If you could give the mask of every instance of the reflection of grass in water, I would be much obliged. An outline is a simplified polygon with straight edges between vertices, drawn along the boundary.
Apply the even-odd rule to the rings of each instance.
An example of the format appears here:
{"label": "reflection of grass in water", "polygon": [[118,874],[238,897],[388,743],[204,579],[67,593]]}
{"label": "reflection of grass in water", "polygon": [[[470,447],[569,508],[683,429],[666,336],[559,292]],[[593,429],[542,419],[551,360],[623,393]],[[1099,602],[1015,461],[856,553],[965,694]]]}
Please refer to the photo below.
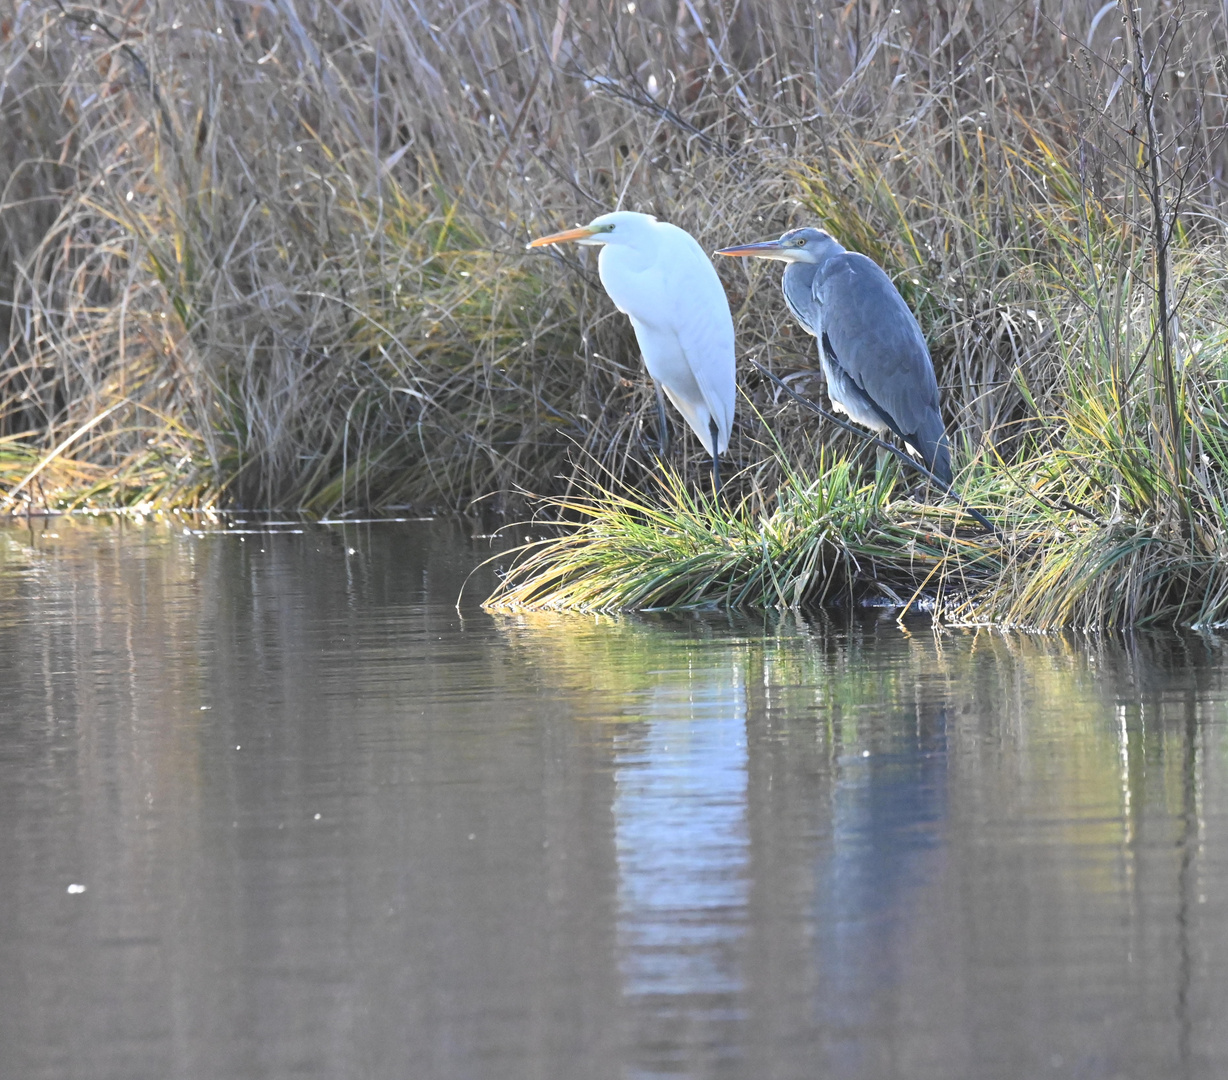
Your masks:
{"label": "reflection of grass in water", "polygon": [[[921,628],[903,634],[893,625],[818,616],[809,621],[769,613],[737,623],[732,633],[709,614],[674,625],[641,618],[531,612],[496,616],[500,632],[516,651],[517,668],[548,687],[567,687],[578,723],[625,725],[646,719],[637,705],[651,690],[733,676],[745,693],[749,733],[756,741],[760,771],[778,753],[780,767],[804,770],[818,804],[865,750],[872,755],[865,769],[889,767],[914,752],[942,756],[943,814],[981,836],[994,861],[1023,859],[1037,873],[1058,872],[1075,887],[1100,892],[1119,892],[1135,830],[1144,813],[1179,822],[1186,790],[1186,722],[1180,708],[1167,717],[1144,689],[1176,664],[1188,664],[1173,636],[1114,638]],[[1003,836],[1018,838],[1018,823],[1029,822],[1033,842],[998,851]]]}
{"label": "reflection of grass in water", "polygon": [[665,626],[642,617],[562,612],[525,611],[493,615],[503,638],[515,649],[520,669],[556,692],[566,688],[570,699],[583,704],[576,710],[579,718],[604,722],[638,722],[644,719],[636,710],[637,697],[666,683],[682,686],[703,675],[696,664],[704,669],[724,666],[727,675],[737,647],[732,641],[725,647],[708,632],[697,637],[689,627]]}
{"label": "reflection of grass in water", "polygon": [[981,630],[972,635],[969,647],[942,648],[940,661],[951,696],[950,743],[951,790],[979,817],[972,823],[992,846],[1026,820],[1039,826],[1035,850],[1021,849],[1015,857],[1039,862],[1046,850],[1067,849],[1060,873],[1089,889],[1119,893],[1141,856],[1135,845],[1144,819],[1163,822],[1169,831],[1152,836],[1153,853],[1172,852],[1169,870],[1176,876],[1187,793],[1200,783],[1201,767],[1189,752],[1188,739],[1203,739],[1187,710],[1196,707],[1190,698],[1168,705],[1149,688],[1168,679],[1172,670],[1219,663],[1221,656],[1196,635],[1144,634],[1125,636],[1037,635]]}

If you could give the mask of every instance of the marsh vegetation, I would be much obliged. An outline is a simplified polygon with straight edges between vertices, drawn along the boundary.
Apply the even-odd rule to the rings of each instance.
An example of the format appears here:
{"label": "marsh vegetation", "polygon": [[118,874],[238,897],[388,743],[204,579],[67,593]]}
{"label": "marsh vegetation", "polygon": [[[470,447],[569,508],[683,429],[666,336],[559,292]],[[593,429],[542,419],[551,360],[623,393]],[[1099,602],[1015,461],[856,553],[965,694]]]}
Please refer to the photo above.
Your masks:
{"label": "marsh vegetation", "polygon": [[[952,618],[1028,622],[1219,621],[1228,616],[1225,162],[1228,34],[1222,4],[1145,4],[1133,27],[1118,8],[1068,4],[713,2],[310,2],[274,7],[188,0],[178,5],[27,3],[0,23],[0,472],[6,506],[259,504],[327,512],[396,506],[526,512],[529,494],[557,498],[534,512],[581,522],[558,541],[607,567],[641,559],[644,527],[664,553],[649,588],[609,589],[582,559],[593,594],[573,603],[815,602],[821,598],[926,595]],[[592,260],[525,255],[525,240],[620,205],[681,224],[708,249],[817,222],[888,269],[928,332],[965,496],[1002,525],[1002,538],[975,538],[954,505],[917,503],[873,469],[853,437],[816,425],[743,364],[728,504],[710,508],[696,492],[705,454],[680,426],[666,470],[655,462],[655,402],[627,325],[600,293]],[[772,267],[718,266],[733,305],[740,351],[820,397],[811,340],[791,324]],[[522,572],[508,603],[563,602]],[[670,559],[696,556],[703,571],[662,576]],[[539,550],[538,570],[577,577]]]}

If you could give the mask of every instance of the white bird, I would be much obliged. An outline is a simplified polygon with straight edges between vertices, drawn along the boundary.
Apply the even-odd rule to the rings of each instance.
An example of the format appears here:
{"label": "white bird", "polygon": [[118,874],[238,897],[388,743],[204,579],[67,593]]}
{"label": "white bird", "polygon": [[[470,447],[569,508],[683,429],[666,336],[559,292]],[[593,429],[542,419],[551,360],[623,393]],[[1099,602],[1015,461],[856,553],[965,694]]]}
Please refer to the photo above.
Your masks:
{"label": "white bird", "polygon": [[600,281],[617,308],[629,317],[649,374],[674,404],[712,458],[714,487],[720,489],[719,457],[727,448],[732,427],[736,395],[733,321],[725,293],[710,259],[692,236],[680,228],[639,212],[620,211],[601,215],[585,226],[536,239],[528,245],[529,249],[569,241],[601,248],[598,260]]}

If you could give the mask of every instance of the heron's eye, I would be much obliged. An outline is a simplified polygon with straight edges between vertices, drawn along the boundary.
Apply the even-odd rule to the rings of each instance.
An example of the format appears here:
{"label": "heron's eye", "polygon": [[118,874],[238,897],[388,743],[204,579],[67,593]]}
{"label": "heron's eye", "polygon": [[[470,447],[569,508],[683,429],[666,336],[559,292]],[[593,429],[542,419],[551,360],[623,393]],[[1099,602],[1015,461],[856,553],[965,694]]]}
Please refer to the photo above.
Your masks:
{"label": "heron's eye", "polygon": [[803,246],[807,243],[805,238],[799,238],[796,242],[797,246]]}

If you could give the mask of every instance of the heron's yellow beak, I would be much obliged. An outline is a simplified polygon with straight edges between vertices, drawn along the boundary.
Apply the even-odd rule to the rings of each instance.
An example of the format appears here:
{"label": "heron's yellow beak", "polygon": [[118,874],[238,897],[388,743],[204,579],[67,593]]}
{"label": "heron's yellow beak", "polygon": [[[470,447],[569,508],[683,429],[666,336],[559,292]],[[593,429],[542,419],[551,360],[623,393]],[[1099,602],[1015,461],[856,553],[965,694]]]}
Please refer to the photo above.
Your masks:
{"label": "heron's yellow beak", "polygon": [[526,246],[530,249],[547,246],[567,241],[581,240],[595,235],[599,230],[588,227],[580,227],[535,239]]}
{"label": "heron's yellow beak", "polygon": [[784,246],[778,239],[754,243],[733,246],[717,250],[715,254],[726,256],[759,257],[765,257],[769,258],[778,257]]}

